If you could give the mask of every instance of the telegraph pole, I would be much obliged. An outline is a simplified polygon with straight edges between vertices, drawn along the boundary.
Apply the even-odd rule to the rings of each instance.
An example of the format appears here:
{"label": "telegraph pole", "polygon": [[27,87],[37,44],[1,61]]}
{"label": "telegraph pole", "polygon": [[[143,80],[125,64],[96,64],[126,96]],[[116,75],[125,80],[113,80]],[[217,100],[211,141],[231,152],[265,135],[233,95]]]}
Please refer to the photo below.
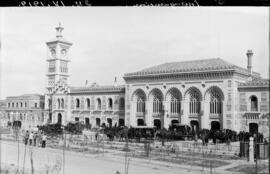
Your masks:
{"label": "telegraph pole", "polygon": [[257,174],[257,163],[258,157],[257,154],[258,156],[257,151],[258,151],[257,148],[257,138],[258,138],[257,134],[254,134],[255,146],[254,145],[255,149],[254,148],[255,152],[255,174]]}
{"label": "telegraph pole", "polygon": [[63,174],[65,174],[65,155],[66,141],[66,137],[65,128],[63,124]]}
{"label": "telegraph pole", "polygon": [[[0,174],[1,172],[1,164],[2,160],[1,162],[2,152],[1,150],[2,146],[1,147],[2,140],[1,142],[2,136],[2,130],[0,130]],[[0,129],[2,129],[2,127],[1,124],[2,126],[1,121],[1,120],[4,118],[0,118]],[[1,112],[0,114],[1,116]]]}
{"label": "telegraph pole", "polygon": [[[268,137],[269,137],[268,144],[269,148],[268,146],[268,164],[269,162],[268,166],[269,172],[267,173],[270,173],[270,115],[268,112],[268,127],[269,133]],[[268,29],[269,33],[269,51],[270,49],[270,24],[268,24],[269,30]],[[268,8],[269,10],[269,18],[270,16],[270,7]],[[269,68],[269,72],[268,72],[270,75],[270,65]],[[270,99],[270,93],[268,94],[269,96]],[[269,55],[270,57],[270,52]]]}

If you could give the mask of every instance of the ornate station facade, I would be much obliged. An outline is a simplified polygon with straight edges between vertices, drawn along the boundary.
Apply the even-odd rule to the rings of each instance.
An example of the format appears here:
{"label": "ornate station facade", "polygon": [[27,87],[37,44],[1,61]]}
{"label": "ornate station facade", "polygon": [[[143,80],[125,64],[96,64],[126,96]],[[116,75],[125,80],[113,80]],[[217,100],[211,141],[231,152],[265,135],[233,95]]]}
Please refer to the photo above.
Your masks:
{"label": "ornate station facade", "polygon": [[119,86],[115,85],[107,86],[100,86],[94,82],[91,86],[77,87],[72,87],[69,83],[69,64],[70,60],[69,55],[69,50],[72,45],[72,43],[65,40],[62,35],[63,28],[60,25],[56,28],[57,34],[55,39],[46,43],[47,45],[47,65],[48,69],[47,74],[47,84],[45,96],[45,109],[48,123],[57,123],[65,124],[72,121],[75,122],[84,122],[87,127],[99,126],[104,125],[110,126],[119,125],[125,125],[125,121],[124,117],[125,111],[125,86]]}
{"label": "ornate station facade", "polygon": [[195,130],[204,128],[209,129],[231,129],[237,131],[249,131],[253,132],[258,131],[268,137],[269,99],[269,79],[260,78],[260,74],[252,70],[252,62],[253,52],[249,49],[247,53],[247,68],[240,67],[219,58],[167,63],[130,73],[124,74],[125,85],[100,86],[94,82],[92,85],[80,87],[71,87],[69,80],[70,75],[69,68],[70,59],[69,52],[72,46],[71,42],[65,40],[62,35],[63,26],[56,27],[57,34],[55,39],[46,43],[47,47],[47,80],[45,96],[45,118],[44,123],[57,123],[66,124],[71,121],[78,121],[83,122],[91,127],[104,125],[111,126],[117,125],[136,126],[155,126],[158,128],[167,128],[171,125],[177,123],[191,126]]}
{"label": "ornate station facade", "polygon": [[162,127],[167,128],[174,123],[177,123],[189,125],[195,129],[201,128],[212,129],[226,129],[252,131],[260,130],[268,134],[267,119],[269,116],[269,79],[261,79],[260,75],[252,70],[252,66],[251,62],[253,54],[250,49],[247,53],[248,64],[247,69],[236,66],[219,58],[190,61],[167,63],[141,70],[137,72],[125,74],[124,78],[126,82],[126,122],[132,125],[144,125]]}

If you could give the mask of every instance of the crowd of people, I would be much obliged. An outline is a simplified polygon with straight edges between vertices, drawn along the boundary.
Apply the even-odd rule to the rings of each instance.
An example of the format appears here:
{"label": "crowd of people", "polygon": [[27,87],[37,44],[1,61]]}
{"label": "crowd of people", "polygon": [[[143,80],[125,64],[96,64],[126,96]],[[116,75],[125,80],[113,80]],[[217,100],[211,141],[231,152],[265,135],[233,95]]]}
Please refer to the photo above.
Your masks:
{"label": "crowd of people", "polygon": [[40,131],[35,132],[33,131],[28,131],[28,129],[25,133],[24,137],[24,141],[25,145],[35,146],[45,148],[46,146],[46,142],[47,138],[46,134]]}

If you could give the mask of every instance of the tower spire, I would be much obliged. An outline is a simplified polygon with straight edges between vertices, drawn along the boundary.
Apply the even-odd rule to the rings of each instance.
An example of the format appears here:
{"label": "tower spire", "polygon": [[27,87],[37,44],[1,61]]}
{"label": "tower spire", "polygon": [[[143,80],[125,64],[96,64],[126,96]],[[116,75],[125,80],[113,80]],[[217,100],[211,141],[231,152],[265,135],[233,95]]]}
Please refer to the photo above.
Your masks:
{"label": "tower spire", "polygon": [[56,27],[56,32],[57,30],[56,36],[57,38],[61,38],[62,36],[62,32],[64,29],[61,25],[60,21],[59,23],[59,25],[60,26]]}

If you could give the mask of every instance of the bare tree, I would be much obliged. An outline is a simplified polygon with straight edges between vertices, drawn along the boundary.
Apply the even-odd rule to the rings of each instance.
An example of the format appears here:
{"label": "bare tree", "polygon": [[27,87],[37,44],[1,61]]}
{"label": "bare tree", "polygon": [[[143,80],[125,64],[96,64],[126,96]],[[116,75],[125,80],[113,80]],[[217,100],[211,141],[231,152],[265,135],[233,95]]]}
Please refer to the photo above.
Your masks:
{"label": "bare tree", "polygon": [[31,146],[30,149],[30,155],[31,169],[31,174],[34,174],[34,170],[33,157],[33,150]]}
{"label": "bare tree", "polygon": [[13,130],[14,130],[15,138],[15,139],[17,142],[17,150],[18,148],[17,153],[17,172],[19,169],[19,159],[20,155],[19,140],[19,127],[17,126],[15,126]]}
{"label": "bare tree", "polygon": [[25,168],[25,162],[26,154],[26,150],[27,144],[25,144],[24,154],[23,167],[23,174],[24,174]]}

